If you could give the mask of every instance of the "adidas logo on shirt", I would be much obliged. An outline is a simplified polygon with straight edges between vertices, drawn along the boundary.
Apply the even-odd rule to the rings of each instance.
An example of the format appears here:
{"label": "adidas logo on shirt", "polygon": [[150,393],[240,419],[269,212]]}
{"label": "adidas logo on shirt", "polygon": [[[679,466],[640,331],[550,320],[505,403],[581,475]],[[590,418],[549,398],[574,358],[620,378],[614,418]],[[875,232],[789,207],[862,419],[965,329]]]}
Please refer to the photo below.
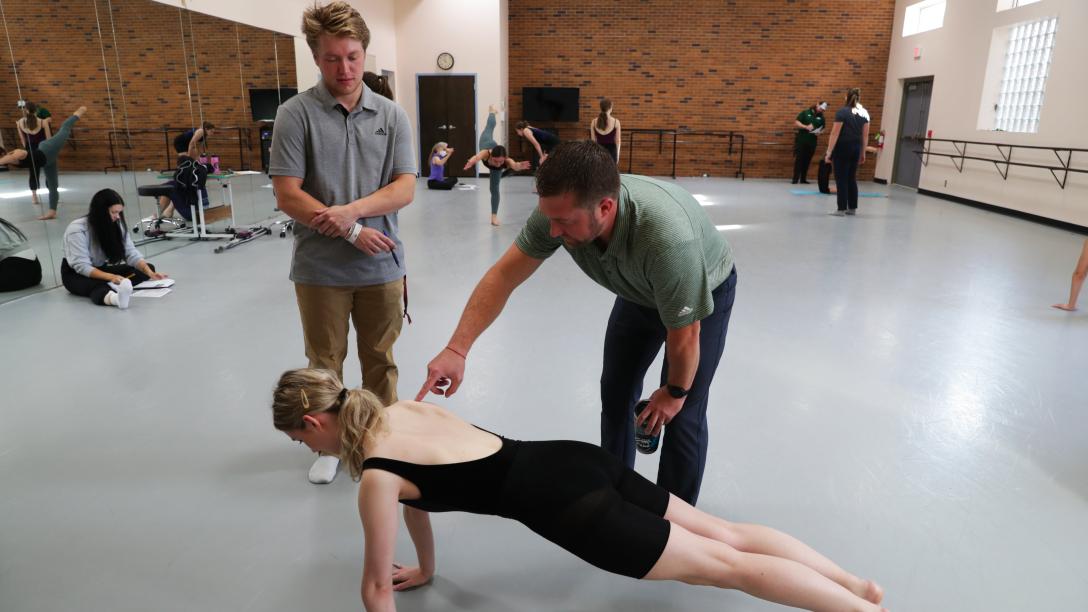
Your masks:
{"label": "adidas logo on shirt", "polygon": [[679,310],[679,316],[683,317],[690,314],[694,311],[693,310],[690,306],[685,306]]}
{"label": "adidas logo on shirt", "polygon": [[379,127],[375,133],[375,135],[387,136],[387,134],[384,128]]}

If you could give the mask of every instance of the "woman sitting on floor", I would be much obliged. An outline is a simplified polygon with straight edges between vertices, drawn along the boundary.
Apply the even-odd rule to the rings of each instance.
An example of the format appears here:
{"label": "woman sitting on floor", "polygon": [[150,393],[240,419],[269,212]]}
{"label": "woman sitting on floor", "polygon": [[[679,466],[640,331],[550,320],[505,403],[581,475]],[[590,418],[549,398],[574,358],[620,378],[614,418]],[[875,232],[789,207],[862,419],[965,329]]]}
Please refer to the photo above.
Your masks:
{"label": "woman sitting on floor", "polygon": [[427,184],[429,189],[436,190],[451,190],[458,181],[457,177],[445,177],[444,172],[445,166],[451,157],[454,149],[448,147],[447,143],[443,142],[438,142],[433,146],[429,156],[430,172]]}
{"label": "woman sitting on floor", "polygon": [[[595,445],[571,441],[513,441],[485,431],[432,404],[403,400],[385,408],[368,390],[344,388],[333,372],[302,368],[283,373],[273,396],[273,426],[313,451],[339,455],[360,484],[358,502],[365,535],[365,554],[362,593],[367,610],[393,610],[393,591],[425,584],[435,573],[434,541],[427,512],[457,510],[508,517],[601,569],[636,579],[669,580],[741,590],[760,598],[810,610],[879,612],[882,590],[876,583],[854,576],[793,537],[763,526],[731,523],[698,510],[650,482]],[[398,503],[405,504],[405,520],[417,553],[420,567],[393,566]]]}
{"label": "woman sitting on floor", "polygon": [[90,298],[95,304],[112,306],[127,309],[134,286],[149,279],[164,279],[166,275],[157,272],[136,249],[127,231],[123,214],[124,202],[120,195],[112,189],[102,189],[93,196],[86,216],[75,219],[66,229],[63,244],[64,258],[61,265],[62,283],[71,294]]}

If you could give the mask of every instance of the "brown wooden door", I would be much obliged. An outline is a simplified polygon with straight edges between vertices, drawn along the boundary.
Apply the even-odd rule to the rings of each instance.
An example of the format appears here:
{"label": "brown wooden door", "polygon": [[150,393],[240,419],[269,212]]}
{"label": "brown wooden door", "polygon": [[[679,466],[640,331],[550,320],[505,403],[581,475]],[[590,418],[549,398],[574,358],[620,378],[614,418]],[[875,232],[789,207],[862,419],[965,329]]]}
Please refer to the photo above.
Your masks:
{"label": "brown wooden door", "polygon": [[464,163],[476,152],[475,97],[475,75],[419,75],[418,80],[420,159],[421,174],[426,177],[430,172],[429,153],[435,142],[444,141],[455,149],[454,156],[446,166],[446,176],[474,176],[474,169],[463,171]]}

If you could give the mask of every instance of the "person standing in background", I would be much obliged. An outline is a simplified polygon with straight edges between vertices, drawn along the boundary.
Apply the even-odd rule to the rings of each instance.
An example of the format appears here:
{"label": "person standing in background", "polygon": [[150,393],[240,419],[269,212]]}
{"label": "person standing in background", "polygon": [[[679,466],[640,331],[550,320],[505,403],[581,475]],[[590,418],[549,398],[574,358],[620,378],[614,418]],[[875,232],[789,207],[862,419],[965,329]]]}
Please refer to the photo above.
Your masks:
{"label": "person standing in background", "polygon": [[51,126],[49,119],[41,119],[38,115],[39,107],[33,102],[28,101],[23,108],[23,117],[16,122],[17,133],[24,148],[30,153],[31,164],[29,170],[28,183],[31,194],[32,204],[41,205],[36,191],[40,188],[40,174],[41,166],[33,162],[34,157],[33,153],[41,142],[52,137]]}
{"label": "person standing in background", "polygon": [[591,140],[606,148],[618,165],[619,161],[621,142],[620,122],[611,115],[613,106],[609,99],[603,98],[600,102],[601,113],[591,122],[590,128]]}
{"label": "person standing in background", "polygon": [[831,213],[833,216],[855,215],[858,203],[857,168],[866,158],[865,144],[868,140],[869,126],[869,115],[860,104],[860,88],[851,88],[847,93],[845,105],[836,112],[825,160],[833,165],[837,190],[837,210]]}
{"label": "person standing in background", "polygon": [[799,183],[807,184],[807,171],[817,146],[817,135],[823,130],[825,123],[823,112],[828,106],[825,101],[820,101],[799,113],[795,119],[794,124],[797,129],[794,147],[795,161],[791,183],[795,184]]}

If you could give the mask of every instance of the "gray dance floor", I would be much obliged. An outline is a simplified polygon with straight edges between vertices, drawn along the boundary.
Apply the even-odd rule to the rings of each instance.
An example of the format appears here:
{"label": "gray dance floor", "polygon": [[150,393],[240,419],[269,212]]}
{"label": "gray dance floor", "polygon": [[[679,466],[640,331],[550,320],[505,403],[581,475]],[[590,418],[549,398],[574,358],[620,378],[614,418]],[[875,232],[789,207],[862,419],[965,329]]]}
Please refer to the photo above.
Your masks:
{"label": "gray dance floor", "polygon": [[[831,198],[793,195],[783,181],[685,179],[736,249],[739,277],[737,298],[724,358],[711,395],[711,447],[700,507],[735,520],[768,524],[800,537],[848,569],[883,583],[891,611],[1082,611],[1088,598],[1088,407],[1084,374],[1088,356],[1088,313],[1061,313],[1048,306],[1064,298],[1083,236],[878,185],[862,186],[891,196],[863,200],[858,218],[830,217]],[[178,281],[175,292],[161,299],[136,300],[129,311],[97,307],[58,288],[0,305],[0,342],[4,355],[0,450],[0,609],[6,611],[357,611],[364,543],[355,505],[356,486],[343,472],[331,486],[313,486],[305,478],[313,456],[270,427],[270,391],[282,369],[306,365],[292,285],[286,280],[291,243],[273,235],[223,254],[213,254],[214,243],[197,243],[156,255],[151,261]],[[481,426],[520,439],[570,438],[597,442],[601,344],[612,299],[559,253],[522,287],[470,355],[465,385],[446,405]],[[395,597],[399,610],[765,611],[783,609],[739,593],[678,584],[641,582],[602,573],[510,521],[455,513],[434,516],[439,571],[433,585]],[[416,201],[401,214],[413,320],[397,345],[401,396],[412,397],[423,381],[425,364],[445,343],[477,278],[509,245],[535,203],[527,178],[505,179],[501,228],[488,226],[487,187],[444,193],[418,189]],[[402,527],[397,558],[413,563],[412,548]],[[653,479],[656,457],[639,459],[638,469]],[[349,384],[360,383],[355,357],[346,366]]]}

